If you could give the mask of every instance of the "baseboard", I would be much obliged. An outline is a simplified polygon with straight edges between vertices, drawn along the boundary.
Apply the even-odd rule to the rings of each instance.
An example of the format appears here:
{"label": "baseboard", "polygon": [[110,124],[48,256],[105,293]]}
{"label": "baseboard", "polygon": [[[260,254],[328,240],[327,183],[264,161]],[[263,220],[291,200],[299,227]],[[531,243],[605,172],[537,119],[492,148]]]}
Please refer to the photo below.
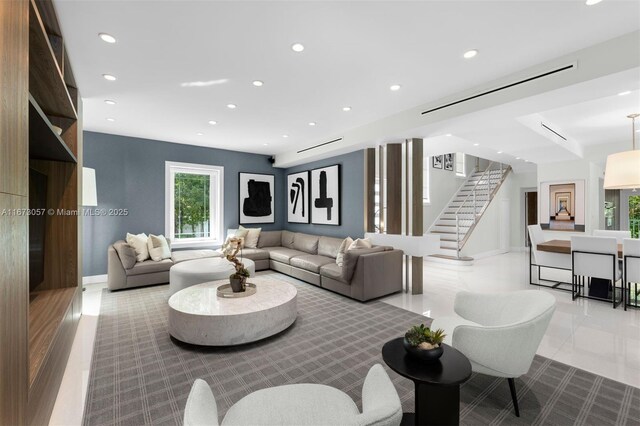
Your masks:
{"label": "baseboard", "polygon": [[472,257],[476,260],[484,258],[502,254],[505,254],[506,252],[500,249],[497,249],[493,250],[474,254],[470,257]]}
{"label": "baseboard", "polygon": [[87,276],[83,277],[82,280],[83,285],[86,285],[95,284],[108,282],[107,281],[108,274],[103,274],[105,275],[101,275]]}
{"label": "baseboard", "polygon": [[517,246],[512,246],[511,248],[510,246],[510,251],[513,252],[524,252],[528,251],[528,247],[523,246],[515,247]]}

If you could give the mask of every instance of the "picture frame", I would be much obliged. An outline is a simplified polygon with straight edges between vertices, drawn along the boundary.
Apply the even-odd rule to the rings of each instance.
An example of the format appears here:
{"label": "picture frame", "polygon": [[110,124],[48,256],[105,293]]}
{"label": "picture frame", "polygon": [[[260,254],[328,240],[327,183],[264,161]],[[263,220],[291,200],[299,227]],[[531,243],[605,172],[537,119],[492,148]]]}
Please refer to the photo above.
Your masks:
{"label": "picture frame", "polygon": [[450,153],[448,154],[444,154],[443,156],[444,170],[451,171],[455,170],[454,169],[454,162],[453,155],[454,154]]}
{"label": "picture frame", "polygon": [[443,156],[441,155],[436,155],[432,156],[432,167],[436,169],[442,169],[443,167]]}
{"label": "picture frame", "polygon": [[239,224],[264,224],[275,223],[275,175],[271,174],[266,174],[239,172]]}
{"label": "picture frame", "polygon": [[309,179],[310,173],[309,170],[301,172],[293,173],[287,175],[287,188],[285,194],[287,201],[287,221],[290,223],[302,223],[306,224],[310,223],[311,214],[310,207],[310,183]]}
{"label": "picture frame", "polygon": [[538,212],[539,224],[543,230],[577,232],[586,232],[586,185],[585,180],[572,180],[550,181],[540,182],[538,201]]}
{"label": "picture frame", "polygon": [[311,198],[310,202],[311,220],[312,224],[340,226],[341,218],[341,174],[340,165],[332,165],[311,170]]}

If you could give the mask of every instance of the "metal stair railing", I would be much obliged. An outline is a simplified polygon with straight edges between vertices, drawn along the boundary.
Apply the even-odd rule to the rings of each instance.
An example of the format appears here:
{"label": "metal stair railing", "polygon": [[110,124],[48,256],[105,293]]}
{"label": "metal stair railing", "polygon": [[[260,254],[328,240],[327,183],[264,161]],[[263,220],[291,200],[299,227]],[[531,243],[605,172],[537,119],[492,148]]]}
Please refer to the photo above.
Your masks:
{"label": "metal stair railing", "polygon": [[[484,181],[484,185],[486,185],[487,199],[479,201],[484,204],[483,205],[480,212],[482,214],[493,197],[495,191],[505,176],[503,164],[498,162],[499,168],[496,170],[491,170],[495,163],[496,162],[490,162],[470,192],[465,198],[462,203],[455,212],[456,230],[456,257],[460,258],[461,241],[460,236],[460,212],[467,203],[468,199],[472,201],[473,215],[473,222],[469,227],[467,234],[471,232],[472,228],[476,226],[478,215],[477,194],[483,190],[482,185],[479,184]],[[495,188],[492,188],[493,177],[492,176],[491,171],[500,171],[500,174],[497,180]],[[484,178],[486,174],[488,178]]]}

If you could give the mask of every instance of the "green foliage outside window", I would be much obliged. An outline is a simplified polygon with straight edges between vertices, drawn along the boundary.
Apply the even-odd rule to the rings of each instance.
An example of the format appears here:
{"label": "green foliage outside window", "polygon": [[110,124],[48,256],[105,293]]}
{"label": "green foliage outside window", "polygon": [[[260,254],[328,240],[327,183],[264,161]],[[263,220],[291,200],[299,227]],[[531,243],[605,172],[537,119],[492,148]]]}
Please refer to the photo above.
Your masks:
{"label": "green foliage outside window", "polygon": [[630,229],[632,234],[632,238],[639,238],[640,230],[640,195],[633,195],[629,197],[629,217]]}
{"label": "green foliage outside window", "polygon": [[210,176],[197,174],[183,173],[176,173],[174,183],[175,230],[174,228],[175,238],[205,238],[210,236],[210,231],[209,227],[210,219]]}

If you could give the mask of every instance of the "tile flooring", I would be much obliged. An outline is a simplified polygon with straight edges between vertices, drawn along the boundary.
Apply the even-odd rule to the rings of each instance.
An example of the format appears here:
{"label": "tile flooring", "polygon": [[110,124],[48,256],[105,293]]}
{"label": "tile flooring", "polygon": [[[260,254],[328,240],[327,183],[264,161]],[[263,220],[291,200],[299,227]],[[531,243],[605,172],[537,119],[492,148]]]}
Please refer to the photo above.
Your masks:
{"label": "tile flooring", "polygon": [[[523,289],[537,289],[553,294],[558,303],[556,311],[538,351],[540,355],[640,388],[640,309],[632,309],[625,312],[620,306],[615,310],[607,303],[583,299],[572,301],[570,293],[530,286],[528,282],[528,254],[519,251],[477,260],[472,267],[457,268],[426,262],[424,270],[424,292],[421,296],[402,293],[385,298],[384,302],[432,317],[452,315],[455,294],[462,290],[484,292],[513,291]],[[51,425],[77,425],[81,423],[102,290],[106,284],[87,285],[83,301],[83,312],[62,383],[50,421]],[[555,272],[542,272],[545,277],[550,276]],[[558,276],[565,280],[570,278]]]}

